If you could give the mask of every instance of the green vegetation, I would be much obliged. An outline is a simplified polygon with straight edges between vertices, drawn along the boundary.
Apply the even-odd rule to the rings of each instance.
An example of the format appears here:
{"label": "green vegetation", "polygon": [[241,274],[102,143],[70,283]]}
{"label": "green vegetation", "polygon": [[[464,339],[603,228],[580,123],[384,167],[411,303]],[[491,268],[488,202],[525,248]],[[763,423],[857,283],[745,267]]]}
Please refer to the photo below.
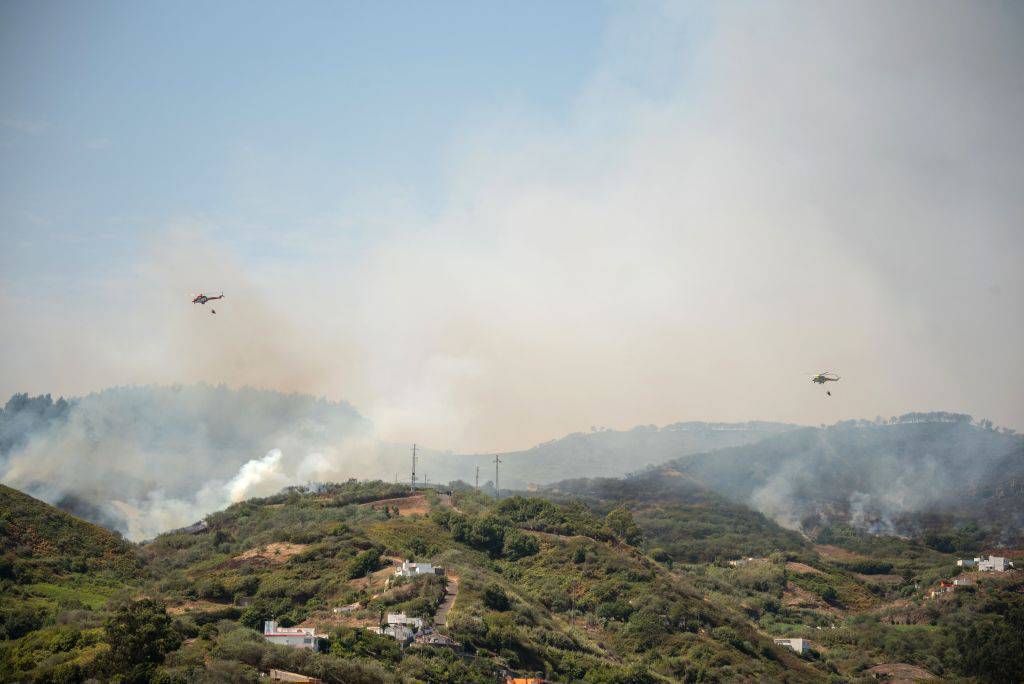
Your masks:
{"label": "green vegetation", "polygon": [[[429,513],[409,516],[369,503],[410,495],[408,488],[389,484],[349,482],[311,491],[294,487],[272,497],[242,502],[210,516],[201,530],[164,534],[140,548],[12,490],[5,490],[0,520],[19,527],[6,538],[0,631],[0,679],[5,681],[258,682],[260,673],[274,667],[335,682],[496,682],[503,671],[540,674],[558,682],[791,681],[858,680],[876,663],[903,662],[924,668],[939,677],[981,682],[1019,680],[1024,654],[1024,585],[1017,572],[978,578],[975,586],[930,600],[927,591],[956,572],[952,556],[921,541],[873,536],[844,525],[821,526],[812,542],[677,475],[654,484],[646,478],[566,482],[538,497],[511,496],[498,502],[465,488],[448,497],[428,494]],[[440,631],[457,641],[460,651],[418,643],[407,647],[369,630],[389,611],[426,619],[428,625],[454,590],[458,595]],[[318,627],[328,638],[323,654],[271,644],[259,634],[265,620]],[[447,574],[396,578],[393,567],[406,557],[444,567]],[[812,653],[802,658],[772,643],[773,636],[802,636],[812,641]],[[78,564],[57,559],[60,546],[89,549]],[[732,567],[725,560],[754,557]],[[332,608],[353,604],[343,615]]]}

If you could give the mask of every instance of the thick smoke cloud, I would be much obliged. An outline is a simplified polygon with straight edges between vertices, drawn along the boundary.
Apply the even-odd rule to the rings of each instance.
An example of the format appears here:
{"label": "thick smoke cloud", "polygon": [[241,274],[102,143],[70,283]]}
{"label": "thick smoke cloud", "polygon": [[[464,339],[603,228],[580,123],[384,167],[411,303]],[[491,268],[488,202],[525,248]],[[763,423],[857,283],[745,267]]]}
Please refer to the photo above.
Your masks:
{"label": "thick smoke cloud", "polygon": [[9,405],[0,422],[26,436],[0,455],[0,480],[138,540],[191,523],[216,510],[251,497],[271,494],[289,485],[348,478],[354,474],[369,474],[381,454],[368,423],[348,405],[316,400],[311,397],[244,389],[240,391],[202,385],[171,388],[144,387],[112,389],[76,400],[65,415],[23,430],[27,413]]}
{"label": "thick smoke cloud", "polygon": [[[271,182],[262,194],[285,220],[248,226],[244,215],[173,221],[129,268],[56,302],[0,299],[11,333],[0,340],[0,391],[81,393],[113,384],[210,381],[308,392],[353,401],[386,439],[477,452],[520,448],[597,423],[619,427],[686,419],[765,420],[818,424],[846,418],[950,407],[1017,427],[1023,426],[1024,252],[1024,52],[1022,6],[1016,3],[718,3],[695,13],[672,4],[624,10],[609,29],[606,57],[566,120],[540,122],[507,109],[458,134],[433,211],[380,201],[371,210],[327,217],[287,203]],[[216,318],[182,302],[198,287],[229,292]],[[846,378],[830,401],[807,382],[806,372],[837,368]]]}
{"label": "thick smoke cloud", "polygon": [[824,429],[806,428],[779,435],[755,444],[677,459],[673,464],[720,493],[763,512],[781,524],[794,529],[810,529],[824,521],[841,520],[872,532],[913,533],[921,523],[919,516],[935,515],[975,521],[983,528],[997,526],[1018,537],[1021,532],[1016,499],[1009,484],[1019,477],[1024,464],[1021,449],[1024,439],[1005,430],[971,424],[967,415],[954,419],[951,414],[923,417],[916,413],[895,423],[851,421]]}

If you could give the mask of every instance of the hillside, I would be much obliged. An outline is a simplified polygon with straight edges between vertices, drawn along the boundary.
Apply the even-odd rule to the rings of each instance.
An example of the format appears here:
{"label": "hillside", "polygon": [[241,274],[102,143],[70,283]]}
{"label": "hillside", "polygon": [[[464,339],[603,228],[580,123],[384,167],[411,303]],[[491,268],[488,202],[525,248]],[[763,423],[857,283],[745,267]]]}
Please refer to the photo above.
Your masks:
{"label": "hillside", "polygon": [[[790,529],[809,529],[841,521],[872,532],[918,534],[953,523],[972,523],[982,528],[988,538],[1019,542],[1022,531],[1018,513],[1024,501],[1012,475],[1022,467],[1021,437],[962,419],[946,419],[938,414],[914,414],[886,423],[851,421],[826,428],[805,428],[771,437],[758,443],[678,458],[642,476],[651,481],[660,479],[667,470],[681,472],[733,501],[756,508]],[[999,506],[986,508],[985,498],[999,495]]]}
{"label": "hillside", "polygon": [[[951,555],[908,541],[833,526],[827,543],[812,544],[680,476],[648,489],[645,479],[577,481],[544,493],[555,500],[514,496],[497,502],[470,489],[442,492],[371,481],[298,488],[236,504],[206,517],[204,525],[160,536],[139,548],[140,569],[130,548],[114,536],[23,495],[4,490],[5,514],[23,540],[16,557],[34,562],[36,575],[4,576],[5,624],[17,626],[0,645],[0,677],[7,681],[80,681],[125,675],[130,682],[253,682],[273,668],[319,677],[327,682],[499,682],[507,673],[540,673],[553,681],[636,682],[751,680],[801,682],[856,679],[874,671],[915,671],[967,681],[1004,681],[1024,669],[1024,612],[1019,571],[987,576],[969,572],[973,586],[933,601],[927,592],[957,572]],[[403,650],[394,639],[369,632],[383,613],[398,612],[424,619],[458,646],[413,644]],[[267,643],[257,631],[269,619],[316,628],[328,638],[324,654]],[[124,560],[124,565],[99,560],[86,575],[42,562],[61,544],[101,550],[90,555]],[[446,574],[394,580],[402,558],[443,566]],[[810,639],[811,651],[800,657],[770,640],[783,635]],[[767,553],[732,567],[720,559],[737,557],[756,548]],[[107,578],[106,594],[94,592],[100,578]]]}
{"label": "hillside", "polygon": [[676,562],[709,562],[750,555],[764,556],[777,551],[798,551],[808,546],[801,535],[783,528],[759,512],[733,502],[701,485],[683,473],[667,468],[653,470],[657,477],[648,474],[620,479],[604,478],[568,480],[544,488],[537,494],[563,503],[581,499],[596,511],[606,513],[620,506],[629,510],[642,530],[649,548],[653,548],[655,556],[669,558]]}
{"label": "hillside", "polygon": [[61,644],[51,666],[78,656],[90,662],[100,650],[93,611],[101,609],[120,592],[140,584],[144,571],[133,547],[115,534],[70,515],[16,490],[0,485],[0,639],[0,680],[17,681],[14,673],[36,664],[39,649],[48,650],[50,645]]}

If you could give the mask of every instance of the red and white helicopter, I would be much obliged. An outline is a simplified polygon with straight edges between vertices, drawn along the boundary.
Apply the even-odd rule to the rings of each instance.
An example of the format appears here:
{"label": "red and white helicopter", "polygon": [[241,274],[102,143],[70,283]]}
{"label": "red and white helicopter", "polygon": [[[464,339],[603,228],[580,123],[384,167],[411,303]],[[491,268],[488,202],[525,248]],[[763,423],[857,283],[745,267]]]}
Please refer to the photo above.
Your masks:
{"label": "red and white helicopter", "polygon": [[[222,293],[216,296],[208,296],[202,293],[196,295],[192,301],[193,304],[198,304],[205,305],[207,302],[224,298],[224,294]],[[211,308],[211,313],[216,314],[215,310]]]}

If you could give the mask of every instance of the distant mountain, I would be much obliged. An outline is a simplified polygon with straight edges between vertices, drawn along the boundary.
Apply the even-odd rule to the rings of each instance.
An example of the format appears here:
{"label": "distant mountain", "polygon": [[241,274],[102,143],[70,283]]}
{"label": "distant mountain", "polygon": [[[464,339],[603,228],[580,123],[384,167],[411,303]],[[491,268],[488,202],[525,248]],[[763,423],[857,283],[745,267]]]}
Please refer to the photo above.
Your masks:
{"label": "distant mountain", "polygon": [[804,428],[774,436],[757,443],[685,456],[671,461],[645,475],[649,479],[661,478],[668,470],[679,471],[734,501],[754,507],[787,527],[808,529],[834,521],[847,522],[867,531],[894,533],[915,533],[928,524],[928,515],[950,516],[962,522],[974,522],[993,534],[1021,535],[1020,512],[1024,499],[1021,494],[1022,438],[1008,431],[996,430],[989,423],[974,424],[969,417],[956,414],[909,414],[886,424],[852,420],[826,428]]}
{"label": "distant mountain", "polygon": [[[532,484],[546,484],[577,477],[620,477],[649,465],[656,465],[683,455],[749,444],[796,429],[796,425],[754,421],[743,423],[680,422],[660,427],[652,425],[639,426],[623,431],[596,429],[588,433],[576,433],[520,451],[503,453],[500,475],[502,487],[522,489]],[[493,454],[473,454],[447,457],[438,456],[449,478],[470,481],[478,464],[481,468],[482,483],[493,479]],[[458,474],[450,469],[458,466]]]}

